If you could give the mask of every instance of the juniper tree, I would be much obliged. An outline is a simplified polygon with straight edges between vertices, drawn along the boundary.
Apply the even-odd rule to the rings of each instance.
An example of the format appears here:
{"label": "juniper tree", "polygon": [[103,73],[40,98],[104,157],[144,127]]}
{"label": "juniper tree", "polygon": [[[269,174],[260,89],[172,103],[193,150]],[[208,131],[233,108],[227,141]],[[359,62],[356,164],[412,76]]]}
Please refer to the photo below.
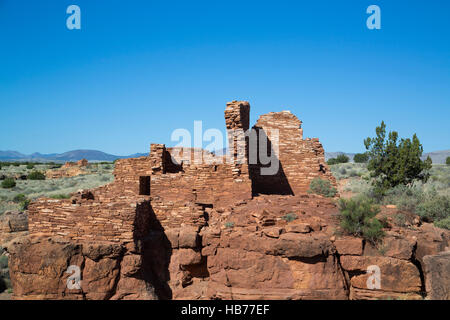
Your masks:
{"label": "juniper tree", "polygon": [[364,139],[364,143],[369,157],[368,168],[372,177],[374,177],[375,194],[381,196],[389,189],[399,185],[409,185],[418,180],[426,182],[429,176],[429,169],[431,169],[432,162],[430,157],[423,161],[421,159],[423,152],[423,148],[416,134],[413,135],[412,139],[406,138],[399,139],[397,131],[391,131],[386,138],[386,126],[383,120],[380,126],[376,128],[376,137]]}

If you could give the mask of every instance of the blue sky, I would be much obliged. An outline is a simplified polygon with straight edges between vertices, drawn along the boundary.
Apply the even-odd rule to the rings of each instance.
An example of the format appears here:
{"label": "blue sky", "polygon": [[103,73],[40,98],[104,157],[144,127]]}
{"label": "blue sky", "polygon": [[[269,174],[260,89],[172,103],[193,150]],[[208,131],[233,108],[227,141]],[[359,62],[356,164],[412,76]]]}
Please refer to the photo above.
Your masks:
{"label": "blue sky", "polygon": [[[250,100],[252,124],[261,114],[273,111],[290,110],[302,120],[305,137],[319,137],[326,151],[363,152],[363,138],[374,135],[374,128],[383,120],[403,137],[417,133],[426,151],[449,149],[450,89],[450,2],[445,0],[415,1],[408,0],[279,1],[182,1],[44,0],[38,1],[0,0],[0,150],[15,150],[25,153],[40,152],[45,153],[62,152],[75,149],[95,149],[121,155],[148,151],[150,142],[176,144],[169,139],[172,131],[178,128],[193,130],[193,120],[203,120],[203,129],[214,128],[224,130],[223,113],[227,100]],[[71,3],[81,7],[81,30],[68,30],[66,9]],[[371,3],[381,7],[381,30],[368,30],[366,9]]]}

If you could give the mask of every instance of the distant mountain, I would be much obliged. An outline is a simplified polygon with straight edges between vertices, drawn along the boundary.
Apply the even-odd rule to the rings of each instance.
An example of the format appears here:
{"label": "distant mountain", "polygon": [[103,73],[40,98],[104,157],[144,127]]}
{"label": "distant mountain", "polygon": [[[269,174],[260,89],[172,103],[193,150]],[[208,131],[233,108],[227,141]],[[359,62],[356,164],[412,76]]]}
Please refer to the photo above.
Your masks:
{"label": "distant mountain", "polygon": [[19,159],[25,157],[25,155],[15,151],[0,151],[0,159],[15,159],[15,158]]}
{"label": "distant mountain", "polygon": [[37,152],[29,155],[26,155],[19,152],[13,151],[0,151],[0,161],[32,161],[49,162],[51,161],[56,162],[77,161],[83,159],[83,158],[89,161],[113,161],[117,159],[139,157],[148,155],[148,153],[137,153],[132,155],[126,156],[121,156],[109,154],[96,150],[74,150],[59,154],[55,153],[49,154],[42,154]]}
{"label": "distant mountain", "polygon": [[325,152],[325,160],[327,161],[332,158],[336,158],[338,156],[343,154],[349,157],[350,161],[353,161],[354,155],[357,153],[353,153],[337,152]]}
{"label": "distant mountain", "polygon": [[[34,161],[47,162],[51,161],[56,162],[77,161],[84,158],[91,162],[100,161],[113,161],[117,159],[142,157],[148,155],[148,153],[137,153],[126,156],[121,156],[109,154],[96,150],[75,150],[57,154],[59,153],[43,154],[37,152],[29,155],[26,155],[16,151],[0,151],[0,161]],[[427,156],[430,156],[434,164],[445,164],[446,158],[450,156],[450,150],[442,150],[426,153],[424,153],[422,159],[426,159]],[[335,152],[325,152],[325,158],[327,161],[331,158],[335,158],[339,155],[344,154],[348,156],[351,162],[355,154],[356,153]],[[217,155],[222,155],[226,153],[227,149],[225,148],[214,152]]]}
{"label": "distant mountain", "polygon": [[440,150],[442,151],[437,151],[426,153],[424,153],[422,159],[426,159],[428,155],[429,156],[434,164],[445,164],[447,156],[448,157],[450,157],[450,150]]}

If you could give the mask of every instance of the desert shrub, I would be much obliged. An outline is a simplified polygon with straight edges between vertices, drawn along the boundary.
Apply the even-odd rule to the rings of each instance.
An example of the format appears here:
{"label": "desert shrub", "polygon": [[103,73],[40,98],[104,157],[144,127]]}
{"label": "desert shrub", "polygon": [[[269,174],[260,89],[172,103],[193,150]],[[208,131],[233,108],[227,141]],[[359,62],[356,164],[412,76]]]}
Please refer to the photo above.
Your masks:
{"label": "desert shrub", "polygon": [[2,188],[6,188],[4,189],[10,188],[14,188],[16,185],[16,183],[14,179],[12,178],[6,178],[6,179],[2,181]]}
{"label": "desert shrub", "polygon": [[[0,269],[3,269],[8,268],[8,257],[4,255],[1,255],[0,256]],[[1,251],[0,253],[1,254]]]}
{"label": "desert shrub", "polygon": [[105,182],[110,180],[110,177],[107,175],[101,175],[99,178],[100,181]]}
{"label": "desert shrub", "polygon": [[25,200],[26,200],[26,196],[25,195],[21,193],[22,194],[17,194],[13,199],[14,202],[19,203]]}
{"label": "desert shrub", "polygon": [[423,201],[418,204],[415,211],[421,218],[427,221],[432,221],[436,222],[450,217],[450,197],[448,196],[440,195],[435,193],[430,195]]}
{"label": "desert shrub", "polygon": [[387,190],[398,185],[407,185],[417,181],[422,181],[426,182],[429,176],[429,171],[433,165],[430,156],[424,161],[420,160],[424,149],[415,133],[411,139],[401,139],[398,142],[398,133],[394,131],[390,132],[386,138],[386,124],[382,121],[381,125],[376,128],[376,137],[364,139],[364,143],[369,155],[368,169],[373,177],[374,191],[383,196]]}
{"label": "desert shrub", "polygon": [[31,201],[32,200],[26,199],[20,202],[20,206],[19,206],[21,211],[26,210],[27,210],[29,205]]}
{"label": "desert shrub", "polygon": [[14,161],[13,166],[18,167],[20,166],[20,163],[19,162],[15,162]]}
{"label": "desert shrub", "polygon": [[327,162],[328,165],[333,165],[338,164],[338,161],[337,163],[336,158],[330,158]]}
{"label": "desert shrub", "polygon": [[446,165],[450,165],[450,156],[446,158]]}
{"label": "desert shrub", "polygon": [[359,153],[355,154],[353,159],[355,163],[366,163],[369,159],[369,157],[367,153]]}
{"label": "desert shrub", "polygon": [[354,177],[358,176],[358,172],[355,170],[350,170],[349,173],[349,177]]}
{"label": "desert shrub", "polygon": [[234,226],[234,222],[226,222],[225,225],[226,228],[233,228]]}
{"label": "desert shrub", "polygon": [[30,173],[27,178],[30,180],[45,180],[45,176],[42,172],[38,171],[34,171]]}
{"label": "desert shrub", "polygon": [[340,155],[336,157],[336,161],[339,163],[348,163],[349,161],[349,157],[343,154]]}
{"label": "desert shrub", "polygon": [[415,212],[417,205],[425,199],[426,195],[422,189],[422,188],[414,186],[399,185],[386,191],[384,196],[378,200],[383,204],[392,204],[396,205],[400,209]]}
{"label": "desert shrub", "polygon": [[403,214],[399,213],[394,215],[394,222],[397,226],[404,227],[406,226],[406,216]]}
{"label": "desert shrub", "polygon": [[342,155],[339,155],[335,158],[331,158],[326,162],[330,165],[338,164],[341,163],[345,163],[349,162],[349,157],[348,157],[344,154],[340,154]]}
{"label": "desert shrub", "polygon": [[315,178],[311,181],[310,186],[308,192],[317,194],[322,195],[328,197],[333,197],[335,196],[337,192],[336,188],[334,188],[329,180],[325,180],[320,178]]}
{"label": "desert shrub", "polygon": [[35,165],[34,167],[34,164],[27,164],[26,168],[30,170],[33,169],[34,169]]}
{"label": "desert shrub", "polygon": [[51,195],[50,198],[55,199],[67,199],[71,198],[71,195],[69,194],[54,194],[56,195]]}
{"label": "desert shrub", "polygon": [[347,233],[356,236],[360,236],[372,243],[378,242],[384,235],[382,224],[376,217],[380,210],[378,206],[375,205],[371,199],[364,197],[358,197],[350,199],[339,199],[339,206],[341,217],[340,227]]}
{"label": "desert shrub", "polygon": [[448,217],[446,218],[441,220],[434,223],[435,226],[441,228],[450,230],[450,217]]}
{"label": "desert shrub", "polygon": [[285,215],[281,218],[284,220],[288,222],[290,222],[296,220],[298,218],[296,214],[294,213],[289,213]]}

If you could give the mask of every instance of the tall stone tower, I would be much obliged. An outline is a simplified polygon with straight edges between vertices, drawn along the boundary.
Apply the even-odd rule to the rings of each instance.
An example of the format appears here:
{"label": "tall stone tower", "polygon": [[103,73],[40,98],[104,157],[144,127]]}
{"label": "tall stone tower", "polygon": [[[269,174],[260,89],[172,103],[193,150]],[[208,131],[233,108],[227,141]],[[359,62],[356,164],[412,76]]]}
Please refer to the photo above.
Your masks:
{"label": "tall stone tower", "polygon": [[246,101],[234,101],[227,103],[225,111],[225,118],[227,133],[229,148],[227,161],[231,161],[233,177],[238,180],[241,175],[248,177],[248,138],[245,134],[249,128],[250,108],[250,104]]}

